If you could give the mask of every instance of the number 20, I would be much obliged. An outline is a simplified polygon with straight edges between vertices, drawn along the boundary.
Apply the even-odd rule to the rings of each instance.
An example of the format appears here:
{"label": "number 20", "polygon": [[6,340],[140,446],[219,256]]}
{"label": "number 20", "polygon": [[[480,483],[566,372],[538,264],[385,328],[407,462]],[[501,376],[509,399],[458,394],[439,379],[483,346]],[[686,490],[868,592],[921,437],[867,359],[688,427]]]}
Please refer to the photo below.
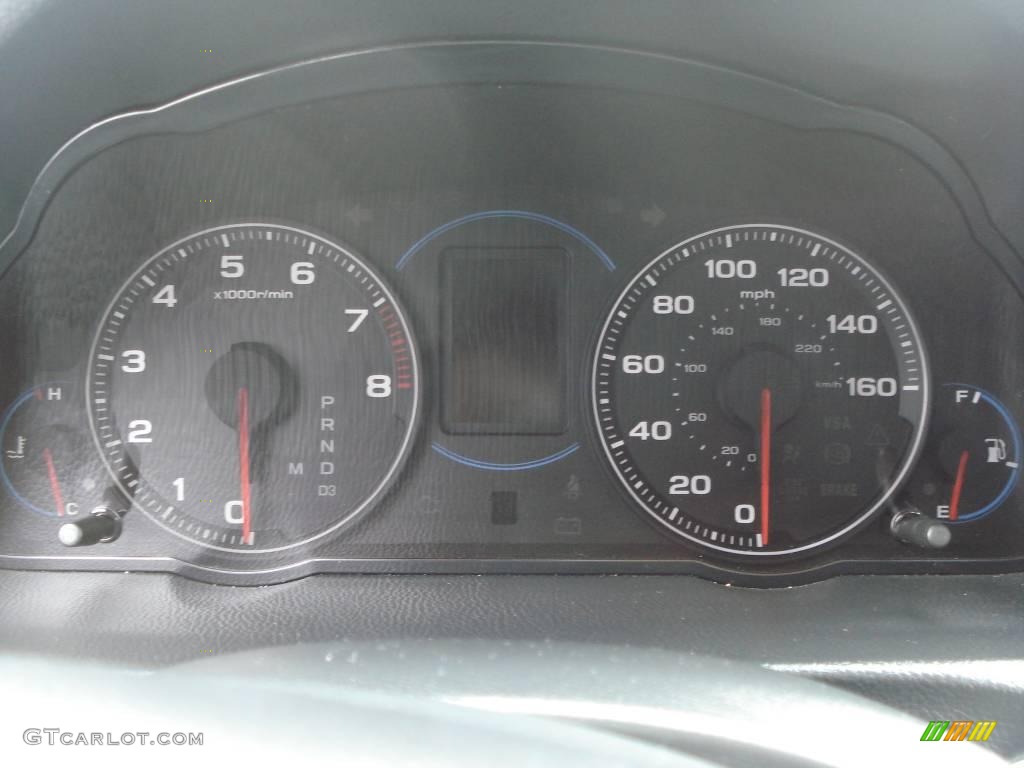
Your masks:
{"label": "number 20", "polygon": [[711,492],[712,484],[710,476],[704,475],[685,476],[684,474],[671,477],[669,493],[673,495],[706,495]]}

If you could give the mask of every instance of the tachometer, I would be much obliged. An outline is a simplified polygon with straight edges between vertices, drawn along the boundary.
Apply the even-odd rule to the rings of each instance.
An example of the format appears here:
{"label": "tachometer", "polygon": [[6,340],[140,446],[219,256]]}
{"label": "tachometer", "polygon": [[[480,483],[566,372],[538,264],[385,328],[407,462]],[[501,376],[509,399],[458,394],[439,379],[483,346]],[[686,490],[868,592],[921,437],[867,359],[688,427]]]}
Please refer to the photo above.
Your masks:
{"label": "tachometer", "polygon": [[715,230],[677,244],[646,265],[617,299],[602,332],[593,363],[593,405],[598,434],[618,480],[643,511],[673,534],[719,552],[743,555],[784,555],[808,551],[839,539],[873,517],[902,482],[920,450],[929,404],[929,382],[925,351],[907,306],[885,278],[861,257],[837,243],[807,231],[776,225],[741,225]]}
{"label": "tachometer", "polygon": [[112,475],[138,508],[169,531],[210,548],[247,553],[275,552],[312,541],[348,523],[382,496],[408,453],[418,414],[418,365],[414,342],[403,312],[390,291],[367,264],[347,249],[306,231],[278,225],[238,224],[207,230],[174,243],[146,261],[114,297],[96,335],[90,357],[87,398],[94,437]]}

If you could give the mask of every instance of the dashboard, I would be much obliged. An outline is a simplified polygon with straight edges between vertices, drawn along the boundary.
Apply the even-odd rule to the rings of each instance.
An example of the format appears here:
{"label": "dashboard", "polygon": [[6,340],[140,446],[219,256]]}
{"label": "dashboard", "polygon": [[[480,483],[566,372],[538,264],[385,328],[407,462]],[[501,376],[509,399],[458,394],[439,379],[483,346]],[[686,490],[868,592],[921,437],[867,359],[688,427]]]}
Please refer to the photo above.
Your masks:
{"label": "dashboard", "polygon": [[[566,765],[595,759],[630,765],[1000,765],[1024,757],[1022,431],[1024,288],[1024,6],[1017,0],[722,3],[594,0],[428,0],[412,3],[245,0],[0,0],[0,665],[10,710],[0,730],[0,753],[27,764],[68,736],[149,747],[148,762],[302,754],[308,762]],[[163,751],[137,734],[170,729],[206,742]]]}
{"label": "dashboard", "polygon": [[931,135],[895,117],[709,63],[601,45],[495,41],[395,45],[312,59],[251,74],[156,106],[108,117],[68,141],[39,174],[0,250],[0,315],[7,335],[0,351],[0,567],[18,570],[162,571],[222,584],[271,584],[317,573],[687,574],[750,586],[790,586],[841,574],[986,573],[1018,571],[1024,562],[1021,475],[1022,350],[1024,267],[959,161]]}

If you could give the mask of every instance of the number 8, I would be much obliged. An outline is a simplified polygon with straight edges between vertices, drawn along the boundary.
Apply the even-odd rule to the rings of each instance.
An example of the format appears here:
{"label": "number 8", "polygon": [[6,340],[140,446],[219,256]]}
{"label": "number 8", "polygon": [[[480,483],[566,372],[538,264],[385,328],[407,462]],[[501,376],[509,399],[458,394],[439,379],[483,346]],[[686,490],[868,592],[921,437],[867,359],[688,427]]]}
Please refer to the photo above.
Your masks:
{"label": "number 8", "polygon": [[392,388],[391,377],[386,375],[372,375],[367,378],[366,395],[373,398],[385,398],[391,396],[392,392]]}

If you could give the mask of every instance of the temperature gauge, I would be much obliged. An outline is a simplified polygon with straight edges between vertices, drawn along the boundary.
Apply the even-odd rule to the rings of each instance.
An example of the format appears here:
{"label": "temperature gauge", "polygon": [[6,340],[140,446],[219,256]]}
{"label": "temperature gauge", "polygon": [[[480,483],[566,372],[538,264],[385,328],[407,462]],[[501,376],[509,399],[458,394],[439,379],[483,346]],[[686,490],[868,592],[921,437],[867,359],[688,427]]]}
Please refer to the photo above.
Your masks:
{"label": "temperature gauge", "polygon": [[49,382],[23,393],[9,406],[0,419],[0,443],[3,453],[0,462],[0,479],[8,492],[25,508],[43,516],[74,519],[79,516],[87,516],[94,508],[110,504],[106,475],[95,454],[84,419],[84,408],[71,386],[63,382]]}
{"label": "temperature gauge", "polygon": [[1019,479],[1022,444],[1019,426],[1006,407],[994,396],[976,386],[953,383],[941,386],[936,393],[930,442],[909,490],[912,501],[923,513],[950,524],[961,524],[979,520],[999,508],[1013,491]]}

